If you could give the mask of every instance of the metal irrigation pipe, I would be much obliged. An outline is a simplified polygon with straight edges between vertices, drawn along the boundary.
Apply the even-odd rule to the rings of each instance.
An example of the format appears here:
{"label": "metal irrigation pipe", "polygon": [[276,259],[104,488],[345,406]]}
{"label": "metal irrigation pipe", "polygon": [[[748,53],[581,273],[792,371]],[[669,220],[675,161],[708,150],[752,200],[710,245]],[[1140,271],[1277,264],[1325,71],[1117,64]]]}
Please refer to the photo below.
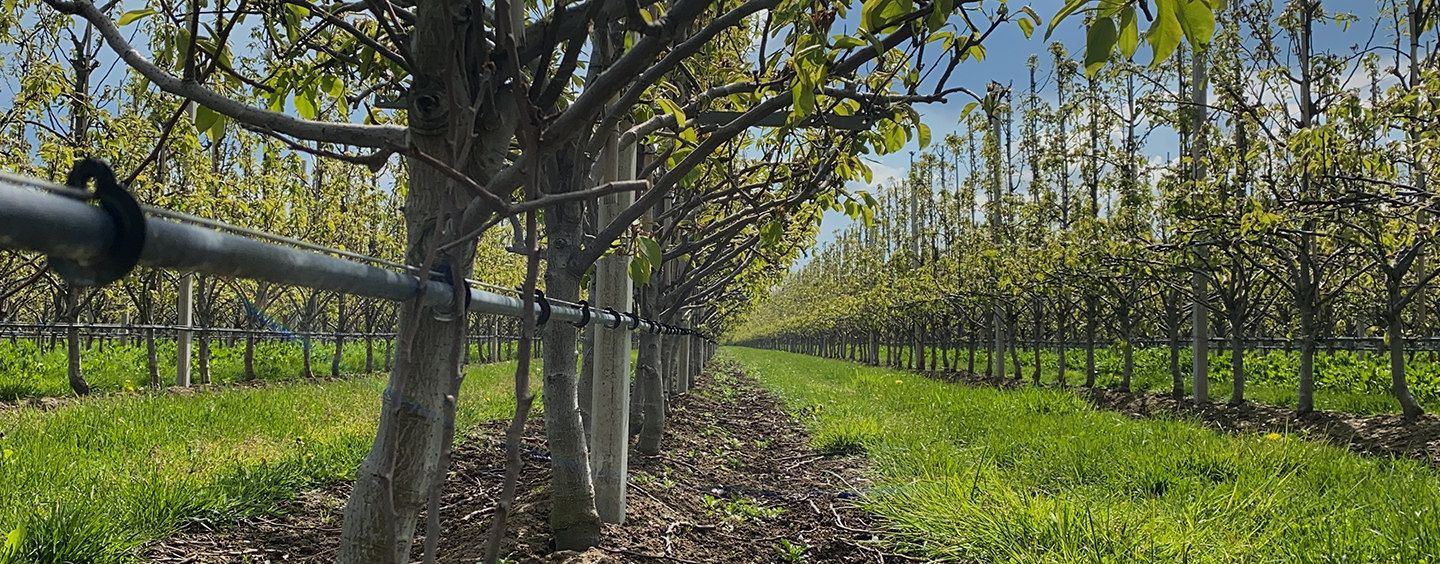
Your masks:
{"label": "metal irrigation pipe", "polygon": [[[418,277],[323,254],[263,242],[209,228],[150,216],[145,218],[146,235],[138,264],[154,268],[257,280],[394,301],[413,300],[418,292]],[[33,189],[37,181],[0,175],[0,248],[41,253],[87,265],[100,261],[116,236],[115,223],[107,212],[61,192]],[[551,300],[548,322],[599,322],[600,326],[668,334],[705,335],[625,314]],[[523,300],[470,287],[468,312],[519,317],[523,311]],[[424,306],[446,306],[454,294],[449,285],[431,278],[424,296]],[[535,306],[537,315],[545,313],[541,300]]]}

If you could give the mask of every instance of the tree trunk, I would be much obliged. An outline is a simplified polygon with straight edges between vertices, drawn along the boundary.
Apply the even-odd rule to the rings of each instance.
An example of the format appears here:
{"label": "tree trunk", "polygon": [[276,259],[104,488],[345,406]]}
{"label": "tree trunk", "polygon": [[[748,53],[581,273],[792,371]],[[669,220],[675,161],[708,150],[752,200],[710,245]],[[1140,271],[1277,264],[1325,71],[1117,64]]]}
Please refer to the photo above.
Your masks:
{"label": "tree trunk", "polygon": [[63,290],[65,294],[65,320],[68,325],[66,329],[67,341],[67,374],[69,383],[73,391],[79,396],[88,396],[91,390],[90,386],[83,375],[81,363],[81,352],[79,330],[76,324],[78,320],[80,288],[67,284]]}
{"label": "tree trunk", "polygon": [[1172,388],[1171,395],[1174,400],[1181,401],[1184,397],[1184,383],[1180,365],[1180,338],[1179,323],[1180,319],[1179,306],[1180,295],[1178,289],[1171,288],[1167,292],[1166,305],[1166,312],[1167,334],[1169,346],[1169,356]]}
{"label": "tree trunk", "polygon": [[1123,356],[1123,362],[1122,377],[1120,385],[1121,390],[1127,392],[1131,391],[1134,366],[1133,346],[1131,342],[1132,336],[1132,317],[1131,306],[1122,300],[1118,306],[1121,310],[1119,319],[1122,342]]}
{"label": "tree trunk", "polygon": [[1300,327],[1301,331],[1299,378],[1297,394],[1297,413],[1308,414],[1314,410],[1314,383],[1313,379],[1314,371],[1314,358],[1316,350],[1316,341],[1314,315],[1313,309],[1303,303],[1299,305]]}
{"label": "tree trunk", "polygon": [[245,348],[243,356],[244,373],[243,380],[247,382],[252,381],[256,379],[256,375],[254,363],[254,357],[256,341],[255,330],[247,330],[245,334]]}
{"label": "tree trunk", "polygon": [[[576,392],[577,336],[575,328],[565,323],[547,323],[541,330],[541,339],[547,343],[543,353],[544,389],[542,396],[547,439],[552,459],[550,526],[557,550],[586,550],[599,542],[600,522],[595,506],[591,470]],[[545,276],[548,295],[558,300],[577,301],[579,292],[579,280],[565,271],[564,265],[572,252],[567,245],[557,242],[564,232],[552,228],[549,232],[549,259]],[[546,215],[547,227],[555,220]],[[579,237],[568,240],[578,242]]]}
{"label": "tree trunk", "polygon": [[152,387],[159,388],[161,385],[155,337],[155,330],[152,326],[145,329],[145,336],[147,351],[147,365]]}
{"label": "tree trunk", "polygon": [[1399,297],[1399,286],[1392,284],[1390,300],[1391,307],[1387,314],[1387,335],[1392,383],[1392,391],[1402,407],[1402,413],[1408,422],[1415,422],[1424,411],[1410,391],[1405,370],[1406,365],[1402,317],[1400,307],[1395,305]]}
{"label": "tree trunk", "polygon": [[1043,312],[1041,299],[1038,296],[1034,297],[1032,306],[1034,314],[1032,333],[1033,360],[1034,364],[1032,376],[1032,382],[1037,387],[1041,385],[1041,352],[1042,350],[1041,343],[1043,328]]}
{"label": "tree trunk", "polygon": [[663,376],[660,371],[661,336],[646,332],[640,336],[637,362],[636,377],[639,389],[644,396],[642,404],[643,414],[637,449],[639,453],[649,456],[658,455],[665,428],[665,404],[662,389]]}
{"label": "tree trunk", "polygon": [[[358,471],[354,489],[346,505],[337,564],[405,563],[408,559],[420,508],[426,503],[433,480],[443,479],[442,448],[452,420],[443,417],[458,398],[450,397],[463,351],[456,340],[464,338],[465,313],[460,312],[450,321],[436,320],[429,309],[412,301],[399,303],[395,357],[374,443]],[[468,91],[470,72],[478,73],[480,63],[466,58],[482,52],[483,34],[466,31],[481,18],[458,18],[456,14],[469,13],[470,4],[454,0],[417,3],[415,31],[410,39],[416,63],[408,96],[409,140],[415,150],[449,159],[461,151],[450,140],[462,139],[471,152],[465,155],[461,170],[483,184],[489,181],[513,138],[516,110],[511,92],[497,85],[483,97]],[[416,158],[407,162],[410,178],[405,204],[406,245],[405,264],[425,267],[429,257],[449,266],[454,279],[469,277],[473,271],[475,243],[467,240],[443,253],[430,253],[435,246],[459,240],[459,235],[476,227],[460,218],[451,203],[460,199],[455,181]],[[468,121],[450,113],[457,105],[445,101],[488,99],[481,111],[486,125],[473,131],[452,131]],[[485,222],[492,214],[483,208],[478,214],[464,214]]]}
{"label": "tree trunk", "polygon": [[1097,303],[1098,299],[1092,296],[1086,296],[1086,378],[1085,387],[1094,388],[1096,379],[1096,347]]}
{"label": "tree trunk", "polygon": [[1244,298],[1240,297],[1232,309],[1234,310],[1230,316],[1230,341],[1232,372],[1232,394],[1228,404],[1234,406],[1241,405],[1245,400],[1245,393],[1246,377],[1244,365],[1244,339],[1245,309]]}
{"label": "tree trunk", "polygon": [[[331,365],[331,376],[339,378],[341,372],[341,364],[343,356],[344,333],[346,329],[346,322],[345,295],[342,293],[337,295],[337,321],[335,337],[334,350]],[[462,321],[468,318],[463,314],[461,314]]]}

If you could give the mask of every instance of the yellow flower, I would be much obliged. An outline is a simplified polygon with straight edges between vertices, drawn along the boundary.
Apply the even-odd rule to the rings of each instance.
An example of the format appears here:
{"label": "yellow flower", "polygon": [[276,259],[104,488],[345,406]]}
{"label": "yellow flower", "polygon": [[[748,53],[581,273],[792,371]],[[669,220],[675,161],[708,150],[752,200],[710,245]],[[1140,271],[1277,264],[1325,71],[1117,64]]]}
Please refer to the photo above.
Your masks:
{"label": "yellow flower", "polygon": [[897,384],[901,384],[904,382],[901,380],[896,379],[895,382]]}
{"label": "yellow flower", "polygon": [[1272,432],[1266,435],[1267,440],[1278,440],[1282,438],[1282,434]]}

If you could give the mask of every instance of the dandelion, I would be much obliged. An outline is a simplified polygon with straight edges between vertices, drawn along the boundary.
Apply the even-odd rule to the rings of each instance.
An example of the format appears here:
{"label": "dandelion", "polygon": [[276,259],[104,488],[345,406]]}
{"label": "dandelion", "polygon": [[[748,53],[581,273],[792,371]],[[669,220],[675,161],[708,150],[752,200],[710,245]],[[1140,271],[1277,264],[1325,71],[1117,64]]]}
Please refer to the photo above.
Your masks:
{"label": "dandelion", "polygon": [[1282,438],[1281,434],[1272,432],[1266,435],[1267,440],[1278,440]]}
{"label": "dandelion", "polygon": [[898,380],[898,379],[894,381],[896,382],[894,383],[899,384],[903,384],[903,380]]}

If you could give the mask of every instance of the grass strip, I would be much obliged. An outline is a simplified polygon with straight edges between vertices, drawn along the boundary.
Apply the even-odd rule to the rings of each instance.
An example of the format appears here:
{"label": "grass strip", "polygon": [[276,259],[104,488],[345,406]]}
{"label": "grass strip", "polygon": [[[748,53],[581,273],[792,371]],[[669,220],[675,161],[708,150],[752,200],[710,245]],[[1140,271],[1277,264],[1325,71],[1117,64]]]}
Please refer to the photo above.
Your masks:
{"label": "grass strip", "polygon": [[[1401,414],[1400,404],[1392,395],[1388,356],[1372,352],[1330,351],[1317,354],[1315,370],[1315,409],[1364,415]],[[1293,351],[1268,350],[1245,352],[1246,399],[1270,405],[1292,407],[1296,406],[1299,354]],[[1134,350],[1135,365],[1132,377],[1132,391],[1170,394],[1172,385],[1168,348],[1147,348]],[[1411,357],[1406,365],[1407,376],[1417,399],[1428,412],[1440,412],[1440,364],[1423,353]],[[1230,398],[1232,373],[1230,352],[1211,352],[1209,366],[1209,395],[1212,401],[1226,401]],[[1096,349],[1096,386],[1117,387],[1121,380],[1123,357],[1118,346]],[[1072,348],[1066,354],[1067,380],[1070,385],[1083,384],[1085,377],[1085,350]],[[1041,382],[1047,384],[1058,383],[1058,353],[1045,349],[1041,355]],[[1006,376],[1030,382],[1034,368],[1033,350],[1019,353],[1021,372],[1016,375],[1013,362],[1007,362]],[[1185,393],[1191,394],[1191,350],[1183,347],[1179,355]],[[968,351],[951,349],[947,354],[952,366],[963,368],[968,365]],[[881,347],[882,360],[892,354],[908,360],[910,351],[907,347]],[[990,354],[982,350],[976,352],[975,370],[983,374]]]}
{"label": "grass strip", "polygon": [[1358,456],[1336,447],[1283,434],[1234,436],[1221,434],[1188,420],[1137,419],[1097,410],[1069,391],[1042,389],[1000,390],[934,382],[903,372],[780,352],[729,348],[724,352],[740,360],[749,373],[783,398],[789,411],[809,425],[817,448],[834,452],[866,452],[875,462],[875,484],[861,504],[890,523],[893,548],[935,561],[1043,563],[1109,562],[1429,562],[1440,552],[1440,475],[1412,461]]}
{"label": "grass strip", "polygon": [[[73,563],[118,563],[136,560],[135,547],[171,535],[195,520],[225,524],[243,516],[264,513],[298,490],[343,479],[351,479],[374,439],[385,378],[375,376],[310,384],[298,382],[262,388],[247,388],[182,396],[163,392],[99,397],[47,411],[28,407],[0,412],[0,533],[8,533],[0,562]],[[458,407],[458,425],[464,428],[482,421],[506,418],[513,410],[513,362],[470,367]]]}
{"label": "grass strip", "polygon": [[[39,347],[29,339],[14,342],[0,341],[0,402],[29,397],[75,397],[68,381],[66,349],[62,339],[56,348]],[[95,393],[132,392],[150,387],[150,378],[145,368],[148,364],[148,351],[143,343],[97,345],[84,348],[81,354],[82,373]],[[258,341],[256,345],[254,364],[256,379],[268,381],[303,380],[303,345],[294,341]],[[212,342],[210,363],[212,384],[240,383],[244,377],[244,340],[228,346],[221,341]],[[157,373],[163,386],[173,385],[176,377],[177,347],[173,340],[156,340]],[[348,375],[365,373],[366,347],[363,338],[346,342],[341,358],[340,373]],[[312,346],[312,371],[318,376],[330,376],[334,344],[317,341]],[[377,339],[373,344],[373,366],[383,367],[385,342]],[[470,344],[470,358],[479,358],[482,352],[478,345]],[[198,367],[198,345],[192,345],[192,367]],[[197,368],[192,371],[192,377],[198,382]]]}

